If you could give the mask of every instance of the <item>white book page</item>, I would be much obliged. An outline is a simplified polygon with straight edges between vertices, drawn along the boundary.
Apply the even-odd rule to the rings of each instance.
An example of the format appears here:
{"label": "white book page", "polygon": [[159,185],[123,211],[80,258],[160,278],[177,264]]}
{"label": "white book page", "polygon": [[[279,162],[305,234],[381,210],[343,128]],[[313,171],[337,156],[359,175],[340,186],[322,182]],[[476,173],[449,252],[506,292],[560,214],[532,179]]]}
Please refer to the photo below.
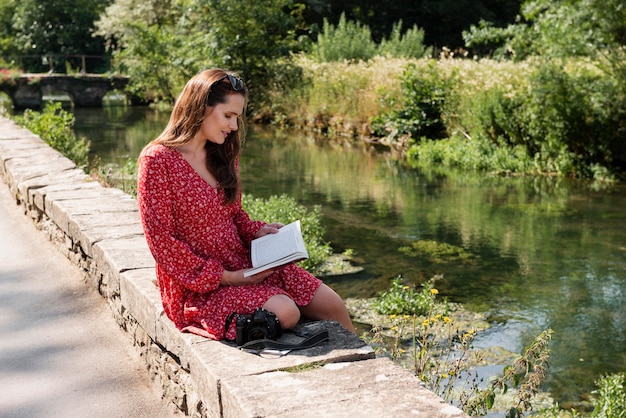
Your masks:
{"label": "white book page", "polygon": [[243,275],[247,277],[268,269],[299,261],[308,258],[308,253],[302,235],[300,228],[300,221],[298,220],[280,228],[276,234],[269,234],[257,239],[253,240],[251,244],[251,255],[253,268],[246,270]]}
{"label": "white book page", "polygon": [[279,232],[271,235],[271,240],[266,240],[258,244],[252,254],[254,257],[252,261],[253,267],[257,267],[286,257],[298,251],[298,247],[296,237],[290,231],[281,231],[286,227],[280,228]]}

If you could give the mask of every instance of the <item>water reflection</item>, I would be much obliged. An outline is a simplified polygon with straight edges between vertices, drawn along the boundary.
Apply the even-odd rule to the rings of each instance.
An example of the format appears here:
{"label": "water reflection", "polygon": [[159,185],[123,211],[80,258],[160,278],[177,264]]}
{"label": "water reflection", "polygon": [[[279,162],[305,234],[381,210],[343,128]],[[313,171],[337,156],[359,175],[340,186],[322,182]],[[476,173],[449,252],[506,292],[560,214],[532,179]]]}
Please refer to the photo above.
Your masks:
{"label": "water reflection", "polygon": [[[624,295],[626,288],[626,190],[622,185],[596,191],[589,183],[548,177],[504,178],[456,172],[419,172],[404,170],[389,157],[370,150],[355,149],[341,142],[321,146],[316,139],[292,133],[279,133],[254,129],[248,137],[241,160],[241,173],[245,192],[258,197],[287,194],[306,205],[321,205],[328,239],[337,253],[352,248],[364,269],[360,274],[327,279],[343,297],[371,297],[386,289],[393,278],[400,275],[416,283],[421,283],[438,273],[445,278],[436,285],[442,294],[473,309],[488,312],[495,327],[476,342],[483,346],[500,346],[518,352],[548,326],[554,329],[551,371],[547,387],[561,404],[579,399],[593,388],[593,381],[602,373],[626,370],[626,305]],[[135,158],[144,144],[158,134],[166,124],[168,115],[134,108],[107,108],[99,112],[80,110],[77,114],[77,133],[91,138],[93,151],[105,161],[123,162],[128,157]],[[442,243],[462,250],[462,254],[435,255],[418,251],[412,245],[418,241]]]}
{"label": "water reflection", "polygon": [[100,109],[78,108],[72,110],[76,119],[75,130],[76,136],[88,138],[91,143],[91,158],[97,157],[104,163],[111,163],[123,166],[129,158],[136,159],[144,145],[159,134],[163,129],[169,118],[169,112],[159,112],[143,107],[107,106]]}

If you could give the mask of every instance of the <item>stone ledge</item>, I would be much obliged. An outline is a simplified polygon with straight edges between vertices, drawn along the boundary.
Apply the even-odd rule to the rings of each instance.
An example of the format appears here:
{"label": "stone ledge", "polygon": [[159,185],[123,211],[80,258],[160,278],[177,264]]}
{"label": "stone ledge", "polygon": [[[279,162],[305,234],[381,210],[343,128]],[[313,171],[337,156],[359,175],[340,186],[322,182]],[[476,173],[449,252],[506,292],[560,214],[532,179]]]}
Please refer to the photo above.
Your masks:
{"label": "stone ledge", "polygon": [[[208,417],[291,417],[326,416],[341,417],[369,415],[380,416],[465,417],[460,410],[444,403],[439,397],[425,389],[413,375],[387,359],[376,359],[372,349],[335,322],[327,321],[300,324],[297,330],[311,332],[322,327],[330,331],[330,341],[314,348],[293,352],[283,357],[266,359],[239,350],[229,344],[179,332],[164,314],[155,280],[153,260],[142,233],[135,199],[116,189],[108,189],[93,181],[69,160],[50,148],[36,136],[0,116],[0,173],[25,213],[37,222],[64,254],[81,268],[90,284],[98,289],[111,308],[114,317],[140,350],[156,383],[161,385],[164,395],[189,416]],[[284,339],[297,338],[294,334],[286,333]]]}
{"label": "stone ledge", "polygon": [[245,379],[228,379],[222,382],[223,415],[230,417],[296,417],[300,418],[326,416],[351,418],[363,416],[380,417],[462,417],[466,416],[457,408],[446,404],[437,396],[423,387],[418,379],[412,374],[396,365],[386,358],[378,358],[359,362],[335,363],[297,373],[285,371],[276,371],[250,376]]}

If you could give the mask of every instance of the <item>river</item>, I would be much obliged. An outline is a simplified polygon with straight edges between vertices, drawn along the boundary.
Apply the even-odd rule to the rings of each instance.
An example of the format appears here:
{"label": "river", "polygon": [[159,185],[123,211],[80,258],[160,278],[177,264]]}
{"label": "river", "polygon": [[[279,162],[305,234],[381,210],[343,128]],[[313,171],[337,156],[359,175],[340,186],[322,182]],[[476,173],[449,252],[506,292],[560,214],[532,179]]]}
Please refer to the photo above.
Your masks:
{"label": "river", "polygon": [[[321,205],[327,239],[337,253],[351,248],[356,254],[355,261],[364,271],[325,280],[344,297],[372,297],[387,289],[392,279],[401,274],[409,282],[420,284],[439,273],[444,277],[436,285],[442,296],[476,311],[487,313],[492,328],[478,335],[476,347],[500,347],[518,353],[548,326],[554,330],[549,374],[544,387],[561,406],[575,406],[589,398],[595,380],[604,373],[626,371],[626,187],[622,185],[600,185],[585,181],[543,177],[496,177],[483,173],[408,170],[397,164],[388,155],[352,147],[340,141],[331,145],[300,133],[277,132],[251,127],[241,158],[241,173],[244,192],[259,197],[287,194],[306,206]],[[169,115],[144,108],[110,107],[99,109],[76,109],[75,133],[91,140],[92,153],[106,163],[124,164],[128,158],[136,159],[142,147],[163,129]],[[437,257],[398,250],[418,240],[429,240],[463,249],[464,257]]]}

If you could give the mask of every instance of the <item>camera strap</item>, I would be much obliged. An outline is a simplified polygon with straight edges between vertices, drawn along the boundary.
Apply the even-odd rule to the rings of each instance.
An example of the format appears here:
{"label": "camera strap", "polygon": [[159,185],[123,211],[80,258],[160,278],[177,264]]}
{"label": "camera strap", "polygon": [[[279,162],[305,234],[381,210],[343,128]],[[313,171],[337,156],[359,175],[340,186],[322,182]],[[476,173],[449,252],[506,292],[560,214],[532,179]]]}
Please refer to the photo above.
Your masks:
{"label": "camera strap", "polygon": [[225,324],[224,332],[223,337],[226,341],[233,341],[228,339],[227,340],[226,336],[232,322],[238,314],[236,312],[232,312],[227,318]]}
{"label": "camera strap", "polygon": [[298,343],[286,343],[273,340],[265,339],[256,340],[248,342],[240,347],[241,350],[264,357],[280,357],[294,350],[298,350],[311,348],[329,340],[329,334],[327,330],[323,330],[309,337]]}

